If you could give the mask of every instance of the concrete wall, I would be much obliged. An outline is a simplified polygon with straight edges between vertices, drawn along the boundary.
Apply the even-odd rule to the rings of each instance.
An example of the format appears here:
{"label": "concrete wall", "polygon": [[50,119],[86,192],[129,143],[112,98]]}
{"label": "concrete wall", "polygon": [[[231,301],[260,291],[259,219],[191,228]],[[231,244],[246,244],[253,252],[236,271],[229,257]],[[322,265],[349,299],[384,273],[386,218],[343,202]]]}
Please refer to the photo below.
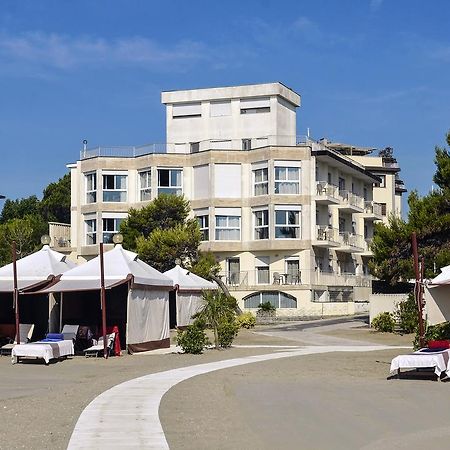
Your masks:
{"label": "concrete wall", "polygon": [[408,294],[371,294],[369,298],[369,319],[371,324],[374,317],[383,312],[394,312],[397,304],[407,299]]}

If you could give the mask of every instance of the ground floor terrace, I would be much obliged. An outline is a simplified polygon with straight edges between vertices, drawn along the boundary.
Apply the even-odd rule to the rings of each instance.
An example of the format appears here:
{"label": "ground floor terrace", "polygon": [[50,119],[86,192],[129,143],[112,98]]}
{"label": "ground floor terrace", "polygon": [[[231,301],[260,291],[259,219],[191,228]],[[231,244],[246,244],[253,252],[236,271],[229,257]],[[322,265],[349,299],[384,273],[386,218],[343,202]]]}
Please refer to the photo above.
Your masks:
{"label": "ground floor terrace", "polygon": [[107,360],[78,357],[48,366],[32,362],[12,366],[8,357],[0,358],[0,396],[2,408],[1,448],[65,449],[80,415],[92,399],[112,386],[143,375],[222,360],[272,353],[278,350],[261,346],[274,345],[299,346],[304,349],[314,345],[361,345],[361,352],[331,352],[290,357],[228,368],[188,379],[172,387],[160,401],[159,416],[170,449],[242,448],[251,449],[285,448],[300,449],[366,449],[399,448],[404,445],[411,449],[432,445],[444,448],[450,435],[449,414],[442,399],[448,388],[447,383],[433,383],[421,380],[387,380],[390,362],[393,357],[408,350],[395,348],[372,351],[363,351],[367,344],[409,346],[413,337],[381,334],[369,330],[365,322],[359,321],[350,324],[327,322],[281,324],[274,327],[259,327],[252,331],[242,331],[234,348],[222,351],[208,350],[200,356],[176,354],[128,355]]}

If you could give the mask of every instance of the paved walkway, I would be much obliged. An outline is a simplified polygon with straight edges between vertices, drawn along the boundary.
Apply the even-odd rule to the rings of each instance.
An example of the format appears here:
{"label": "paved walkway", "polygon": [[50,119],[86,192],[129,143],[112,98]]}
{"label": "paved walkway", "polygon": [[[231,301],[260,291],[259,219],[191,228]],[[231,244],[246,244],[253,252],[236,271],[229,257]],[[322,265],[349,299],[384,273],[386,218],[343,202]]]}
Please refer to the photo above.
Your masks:
{"label": "paved walkway", "polygon": [[164,394],[173,386],[189,378],[210,372],[246,364],[299,356],[332,352],[357,352],[383,350],[404,347],[397,347],[381,345],[329,345],[327,346],[311,346],[300,348],[284,347],[280,352],[226,360],[176,369],[149,375],[122,383],[106,391],[93,400],[85,409],[80,416],[73,432],[68,446],[69,450],[80,449],[109,449],[114,448],[169,449],[159,418],[159,405]]}

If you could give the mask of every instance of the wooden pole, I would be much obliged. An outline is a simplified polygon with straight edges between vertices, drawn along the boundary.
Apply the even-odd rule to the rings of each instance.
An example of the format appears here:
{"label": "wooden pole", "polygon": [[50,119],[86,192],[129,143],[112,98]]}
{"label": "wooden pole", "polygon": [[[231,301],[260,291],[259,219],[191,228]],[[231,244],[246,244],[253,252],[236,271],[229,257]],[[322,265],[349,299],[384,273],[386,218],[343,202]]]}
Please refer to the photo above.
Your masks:
{"label": "wooden pole", "polygon": [[108,357],[108,351],[106,339],[106,297],[105,293],[104,270],[103,246],[103,243],[100,243],[100,271],[101,291],[100,289],[101,295],[101,299],[102,321],[103,347],[104,353],[104,358],[107,359]]}
{"label": "wooden pole", "polygon": [[16,247],[16,243],[14,240],[12,243],[12,251],[13,273],[13,303],[15,311],[16,338],[16,344],[20,344],[20,327],[19,304],[19,295],[18,291],[17,270],[17,260]]}
{"label": "wooden pole", "polygon": [[415,288],[414,292],[418,314],[419,328],[419,345],[424,348],[425,344],[424,334],[423,311],[423,303],[422,299],[423,293],[423,281],[424,263],[424,259],[421,260],[422,264],[422,268],[419,267],[419,261],[417,241],[417,237],[415,231],[412,234],[412,246],[414,262],[415,280]]}

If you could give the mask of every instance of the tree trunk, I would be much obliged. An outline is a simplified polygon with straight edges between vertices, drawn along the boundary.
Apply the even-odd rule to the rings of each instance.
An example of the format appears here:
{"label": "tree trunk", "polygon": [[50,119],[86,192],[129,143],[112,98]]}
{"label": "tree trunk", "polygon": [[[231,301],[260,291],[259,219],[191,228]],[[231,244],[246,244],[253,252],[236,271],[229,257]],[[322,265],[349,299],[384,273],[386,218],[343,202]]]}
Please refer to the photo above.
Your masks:
{"label": "tree trunk", "polygon": [[215,347],[218,351],[219,347],[219,343],[218,334],[217,324],[214,323],[213,325],[214,337],[215,343]]}
{"label": "tree trunk", "polygon": [[[220,277],[212,276],[211,278],[217,283],[222,291],[228,298],[232,297],[227,287]],[[240,308],[238,304],[236,303],[235,311],[237,315],[241,315],[243,312]]]}

